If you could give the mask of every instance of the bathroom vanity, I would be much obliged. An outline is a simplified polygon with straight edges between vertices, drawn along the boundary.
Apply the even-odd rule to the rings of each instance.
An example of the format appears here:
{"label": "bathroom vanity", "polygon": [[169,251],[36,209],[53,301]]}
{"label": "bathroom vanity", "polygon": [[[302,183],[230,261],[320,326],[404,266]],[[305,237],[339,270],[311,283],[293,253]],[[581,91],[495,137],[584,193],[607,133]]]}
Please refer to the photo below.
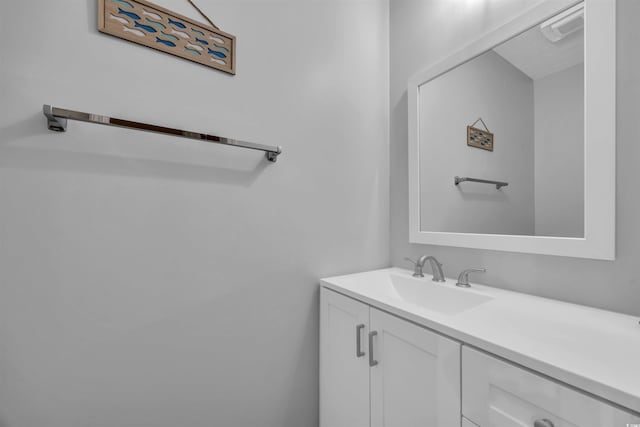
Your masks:
{"label": "bathroom vanity", "polygon": [[[408,114],[409,239],[412,243],[608,260],[615,259],[616,49],[616,1],[607,0],[548,0],[537,3],[509,22],[410,78],[407,86]],[[416,278],[407,270],[388,269],[322,279],[320,310],[320,426],[325,427],[475,427],[640,427],[640,323],[630,316],[479,285],[464,289],[455,286],[455,281],[433,282],[430,277]]]}
{"label": "bathroom vanity", "polygon": [[393,268],[323,279],[321,285],[320,330],[320,426],[325,427],[403,426],[463,427],[516,426],[549,427],[555,426],[606,427],[640,425],[640,325],[635,317],[474,284],[468,289],[457,288],[451,279],[436,284],[430,277],[416,278],[407,270]]}

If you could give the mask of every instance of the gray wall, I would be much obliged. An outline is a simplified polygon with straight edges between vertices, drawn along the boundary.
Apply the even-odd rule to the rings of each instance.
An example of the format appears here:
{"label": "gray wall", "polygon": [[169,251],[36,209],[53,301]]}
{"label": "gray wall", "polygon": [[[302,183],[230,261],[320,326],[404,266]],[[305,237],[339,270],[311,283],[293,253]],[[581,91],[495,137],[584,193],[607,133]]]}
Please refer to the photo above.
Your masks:
{"label": "gray wall", "polygon": [[[422,85],[420,89],[419,143],[420,149],[421,229],[427,231],[534,235],[534,98],[533,83],[530,78],[495,52],[489,51]],[[494,134],[494,151],[467,146],[467,127],[480,117]],[[454,186],[455,175],[510,182],[509,186],[498,191],[495,186],[467,182]],[[479,121],[474,127],[483,129],[483,124]]]}
{"label": "gray wall", "polygon": [[410,75],[446,57],[451,51],[462,47],[478,37],[496,28],[526,8],[535,4],[536,0],[456,2],[448,0],[404,0],[390,2],[391,124],[391,247],[392,264],[407,267],[402,258],[427,253],[435,255],[443,262],[446,274],[452,278],[463,268],[485,266],[488,270],[486,274],[474,276],[474,280],[504,288],[633,314],[640,315],[640,274],[637,267],[640,250],[640,200],[638,196],[637,162],[640,157],[640,132],[636,122],[640,108],[640,52],[637,48],[640,31],[636,21],[640,13],[640,2],[633,0],[618,0],[617,119],[617,253],[616,261],[585,260],[565,257],[543,256],[412,244],[408,243],[407,152],[407,111],[406,84]]}
{"label": "gray wall", "polygon": [[535,115],[535,234],[545,236],[584,237],[584,65],[580,64],[534,81]]}
{"label": "gray wall", "polygon": [[[388,197],[388,5],[386,1],[302,0],[204,0],[197,2],[221,28],[238,36],[238,73],[235,77],[97,32],[97,1],[5,1],[0,16],[0,360],[0,427],[205,427],[300,427],[317,425],[318,351],[318,277],[388,266],[389,236]],[[43,103],[220,134],[285,147],[277,164],[266,164],[261,153],[70,121],[67,134],[49,133],[40,110]],[[160,1],[162,5],[197,18],[184,0]]]}

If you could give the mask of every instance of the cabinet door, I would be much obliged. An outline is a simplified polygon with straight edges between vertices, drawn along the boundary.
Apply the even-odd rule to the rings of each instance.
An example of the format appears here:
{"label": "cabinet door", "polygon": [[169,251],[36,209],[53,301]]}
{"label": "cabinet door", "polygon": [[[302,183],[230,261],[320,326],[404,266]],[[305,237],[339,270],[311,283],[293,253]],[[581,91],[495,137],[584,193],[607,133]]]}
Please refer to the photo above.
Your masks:
{"label": "cabinet door", "polygon": [[409,322],[375,309],[371,308],[371,325],[373,357],[373,365],[370,370],[371,380],[371,427],[461,427],[460,394],[460,344]]}
{"label": "cabinet door", "polygon": [[369,385],[369,368],[367,356],[367,336],[369,328],[369,306],[322,287],[321,291],[320,318],[320,427],[368,427],[370,420]]}
{"label": "cabinet door", "polygon": [[462,352],[462,372],[463,382],[462,397],[463,415],[482,427],[617,427],[623,427],[640,423],[640,418],[566,386],[521,368],[465,346]]}

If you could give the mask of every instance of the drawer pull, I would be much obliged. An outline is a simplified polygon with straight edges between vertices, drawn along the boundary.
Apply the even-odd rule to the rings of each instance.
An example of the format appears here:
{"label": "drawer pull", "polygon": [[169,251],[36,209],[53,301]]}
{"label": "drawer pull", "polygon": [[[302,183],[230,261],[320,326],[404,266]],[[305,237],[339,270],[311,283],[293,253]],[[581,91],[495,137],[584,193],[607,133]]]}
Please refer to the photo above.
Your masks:
{"label": "drawer pull", "polygon": [[553,422],[548,419],[539,419],[534,421],[534,427],[554,427],[554,426]]}
{"label": "drawer pull", "polygon": [[377,336],[377,331],[373,331],[369,333],[369,366],[372,367],[378,365],[378,361],[374,359],[373,352],[373,337]]}
{"label": "drawer pull", "polygon": [[365,351],[364,353],[361,349],[361,333],[365,326],[364,324],[360,324],[356,326],[356,356],[357,358],[365,356]]}

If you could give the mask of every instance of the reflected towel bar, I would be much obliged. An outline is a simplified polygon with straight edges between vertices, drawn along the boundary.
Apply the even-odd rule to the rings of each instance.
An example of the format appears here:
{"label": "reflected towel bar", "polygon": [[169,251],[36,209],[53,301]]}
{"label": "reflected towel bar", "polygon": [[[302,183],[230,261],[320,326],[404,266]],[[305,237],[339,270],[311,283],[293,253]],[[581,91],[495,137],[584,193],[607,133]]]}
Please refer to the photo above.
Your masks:
{"label": "reflected towel bar", "polygon": [[496,189],[500,189],[502,187],[510,185],[506,182],[502,182],[490,180],[479,179],[467,177],[461,177],[455,176],[454,178],[454,182],[456,186],[460,183],[465,181],[492,184],[496,185]]}
{"label": "reflected towel bar", "polygon": [[272,162],[276,162],[277,158],[282,152],[281,146],[271,146],[225,138],[217,136],[149,124],[115,118],[94,114],[63,109],[44,104],[43,107],[43,112],[48,122],[48,126],[49,130],[61,132],[66,131],[67,124],[67,120],[73,120],[91,123],[125,128],[169,135],[215,143],[234,146],[256,150],[264,151],[268,160]]}

